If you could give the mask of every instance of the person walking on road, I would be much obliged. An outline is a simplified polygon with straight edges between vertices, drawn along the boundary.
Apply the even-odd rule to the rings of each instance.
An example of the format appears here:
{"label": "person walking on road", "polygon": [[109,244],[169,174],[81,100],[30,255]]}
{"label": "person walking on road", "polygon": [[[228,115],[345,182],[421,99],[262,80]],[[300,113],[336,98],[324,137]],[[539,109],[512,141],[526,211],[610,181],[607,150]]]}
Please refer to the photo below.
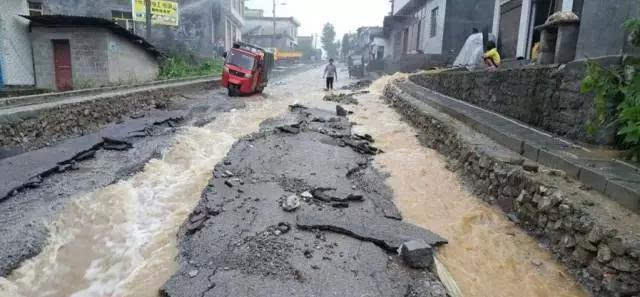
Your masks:
{"label": "person walking on road", "polygon": [[325,69],[324,72],[323,78],[327,77],[326,78],[326,90],[333,90],[334,79],[337,83],[338,78],[336,66],[334,64],[334,60],[330,59],[328,64]]}

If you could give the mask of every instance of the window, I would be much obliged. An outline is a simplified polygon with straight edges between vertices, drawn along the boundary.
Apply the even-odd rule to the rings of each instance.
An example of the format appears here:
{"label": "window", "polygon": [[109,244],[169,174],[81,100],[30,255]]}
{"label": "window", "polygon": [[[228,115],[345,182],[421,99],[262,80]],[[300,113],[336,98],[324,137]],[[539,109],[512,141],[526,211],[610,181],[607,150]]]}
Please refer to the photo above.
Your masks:
{"label": "window", "polygon": [[29,15],[32,16],[39,16],[43,14],[42,3],[30,1],[28,1]]}
{"label": "window", "polygon": [[430,35],[431,37],[435,37],[437,34],[439,7],[435,7],[431,12],[431,26]]}
{"label": "window", "polygon": [[417,30],[416,45],[416,50],[420,50],[421,37],[422,31],[422,20],[420,20],[418,24]]}
{"label": "window", "polygon": [[134,22],[132,16],[132,12],[118,11],[113,10],[112,13],[112,21],[124,28],[133,33],[135,30]]}

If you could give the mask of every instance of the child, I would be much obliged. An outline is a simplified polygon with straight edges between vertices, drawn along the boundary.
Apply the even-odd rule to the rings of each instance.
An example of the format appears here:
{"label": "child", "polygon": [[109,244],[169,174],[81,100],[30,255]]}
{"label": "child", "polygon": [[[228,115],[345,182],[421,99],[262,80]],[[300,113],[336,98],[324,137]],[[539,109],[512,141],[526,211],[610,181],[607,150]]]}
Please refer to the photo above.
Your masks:
{"label": "child", "polygon": [[489,41],[487,44],[487,52],[483,55],[484,61],[488,68],[492,70],[494,70],[498,68],[501,62],[501,58],[499,53],[498,52],[494,41]]}

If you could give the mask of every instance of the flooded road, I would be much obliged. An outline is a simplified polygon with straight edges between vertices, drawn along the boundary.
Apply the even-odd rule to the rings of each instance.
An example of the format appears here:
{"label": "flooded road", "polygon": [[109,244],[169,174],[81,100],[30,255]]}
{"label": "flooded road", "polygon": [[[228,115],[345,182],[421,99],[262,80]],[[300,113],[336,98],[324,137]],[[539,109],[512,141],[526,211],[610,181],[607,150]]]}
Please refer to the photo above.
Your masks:
{"label": "flooded road", "polygon": [[[179,132],[172,147],[164,152],[162,159],[151,161],[144,170],[129,179],[73,199],[51,227],[50,242],[41,254],[26,262],[6,280],[0,280],[0,296],[45,297],[71,296],[76,297],[157,297],[159,289],[175,270],[176,233],[199,199],[215,164],[221,161],[237,139],[258,130],[260,122],[286,112],[288,105],[296,103],[333,110],[335,105],[323,101],[321,70],[314,69],[273,84],[264,95],[247,98],[247,108],[222,114],[212,123],[202,128],[188,127]],[[386,153],[375,158],[380,169],[391,174],[388,182],[395,193],[396,201],[406,220],[437,232],[449,239],[450,243],[440,251],[440,259],[449,270],[465,296],[587,296],[547,252],[494,209],[487,206],[463,189],[457,177],[444,168],[445,162],[437,153],[420,145],[414,136],[416,132],[378,98],[383,82],[377,82],[372,88],[372,93],[358,97],[361,105],[346,107],[357,111],[351,119],[359,124],[356,128],[371,134]]]}

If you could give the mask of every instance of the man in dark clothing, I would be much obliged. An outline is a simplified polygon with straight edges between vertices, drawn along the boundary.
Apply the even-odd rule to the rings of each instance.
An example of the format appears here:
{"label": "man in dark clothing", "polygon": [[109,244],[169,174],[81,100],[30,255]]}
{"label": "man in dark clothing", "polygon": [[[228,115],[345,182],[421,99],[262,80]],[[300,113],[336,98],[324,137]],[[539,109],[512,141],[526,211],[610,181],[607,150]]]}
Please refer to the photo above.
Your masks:
{"label": "man in dark clothing", "polygon": [[333,59],[329,59],[329,65],[326,66],[323,77],[324,79],[326,76],[326,89],[329,90],[333,90],[333,88],[334,78],[336,82],[338,79],[337,70]]}

